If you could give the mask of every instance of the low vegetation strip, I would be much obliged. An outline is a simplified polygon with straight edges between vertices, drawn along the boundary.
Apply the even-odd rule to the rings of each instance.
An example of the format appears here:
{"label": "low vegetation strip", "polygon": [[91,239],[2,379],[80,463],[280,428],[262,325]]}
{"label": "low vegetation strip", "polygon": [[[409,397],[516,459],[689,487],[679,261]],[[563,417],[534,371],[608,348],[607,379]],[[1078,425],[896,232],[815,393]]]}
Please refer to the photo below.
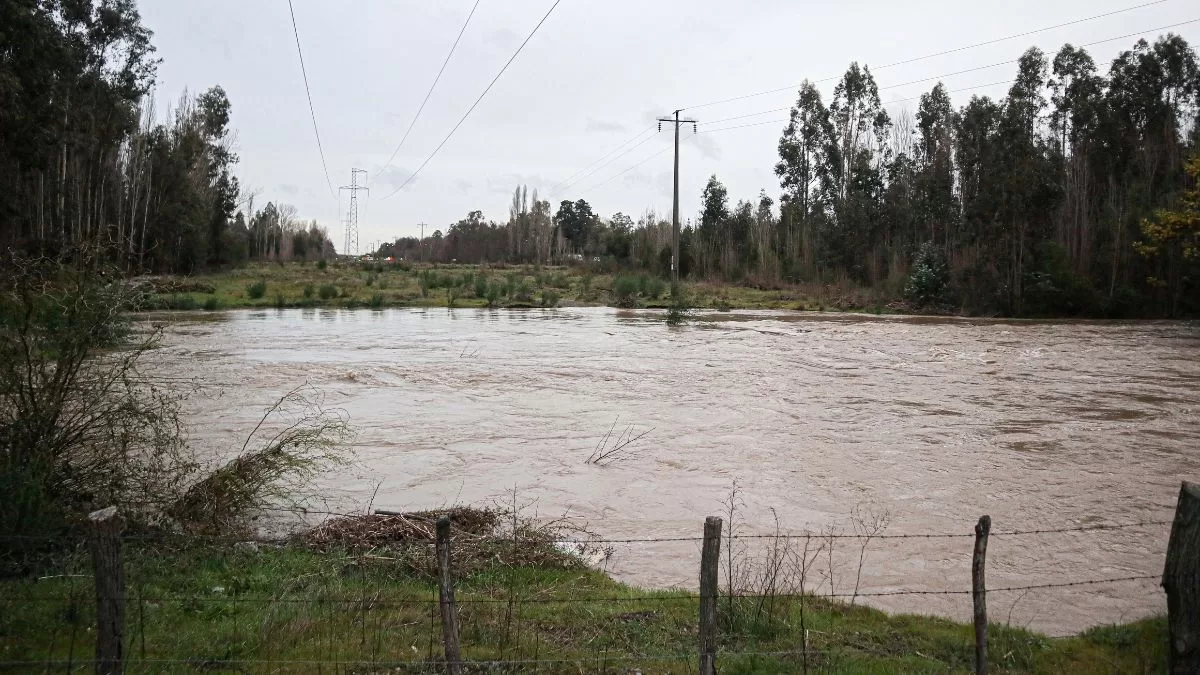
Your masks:
{"label": "low vegetation strip", "polygon": [[193,277],[149,277],[136,281],[142,292],[142,310],[207,310],[243,308],[308,307],[368,308],[407,307],[544,308],[585,305],[664,309],[681,324],[693,307],[719,310],[742,309],[778,309],[888,313],[917,310],[880,292],[847,284],[776,284],[765,286],[730,283],[690,283],[675,292],[664,279],[649,273],[626,273],[600,265],[553,267],[341,261],[325,265],[303,262],[259,264]]}

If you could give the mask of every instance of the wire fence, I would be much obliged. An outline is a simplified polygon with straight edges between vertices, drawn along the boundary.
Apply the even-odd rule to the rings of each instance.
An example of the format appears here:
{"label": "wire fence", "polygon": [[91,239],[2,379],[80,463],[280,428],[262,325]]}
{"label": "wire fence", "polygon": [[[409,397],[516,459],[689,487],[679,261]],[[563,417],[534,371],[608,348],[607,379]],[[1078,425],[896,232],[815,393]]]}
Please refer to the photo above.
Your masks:
{"label": "wire fence", "polygon": [[[718,539],[728,557],[709,561],[722,583],[718,589],[648,591],[620,586],[578,565],[531,572],[506,556],[542,545],[570,552],[613,545],[710,544],[705,536],[647,537],[512,536],[488,542],[492,564],[468,569],[447,589],[434,583],[444,568],[432,562],[436,549],[478,546],[482,537],[460,532],[445,536],[412,536],[359,550],[311,549],[302,538],[134,532],[120,534],[122,591],[101,597],[98,563],[88,563],[95,536],[81,531],[68,536],[0,535],[0,550],[17,551],[52,544],[75,551],[55,570],[25,561],[24,577],[0,581],[0,671],[92,670],[108,662],[92,653],[104,638],[98,606],[111,601],[123,607],[123,629],[116,635],[127,673],[188,670],[381,672],[385,670],[451,673],[485,671],[604,672],[646,668],[653,672],[693,672],[704,663],[696,647],[696,617],[712,602],[719,620],[712,657],[738,670],[773,669],[820,672],[871,659],[896,667],[914,658],[951,669],[971,667],[973,639],[963,627],[951,640],[934,632],[906,637],[897,648],[896,628],[886,616],[854,606],[860,600],[944,596],[948,599],[974,597],[980,589],[946,582],[945,587],[859,587],[863,567],[842,571],[842,588],[834,584],[833,543],[851,540],[865,548],[873,541],[978,539],[977,532],[873,533],[782,531],[770,534],[726,534]],[[1147,570],[1140,574],[1096,575],[986,588],[985,594],[1007,595],[1122,587],[1165,608],[1156,584],[1162,577]],[[1045,640],[1079,636],[1046,636],[1002,625],[992,630],[993,658],[1005,667],[1031,666]],[[1166,531],[1172,520],[1141,521],[1001,530],[989,534],[1017,541],[1048,535]],[[462,658],[450,660],[446,590],[461,627]],[[365,515],[324,510],[278,508],[271,511],[349,519]],[[221,554],[173,554],[174,545]],[[765,553],[750,555],[739,546],[765,546]],[[413,564],[413,551],[428,557],[422,564]]]}

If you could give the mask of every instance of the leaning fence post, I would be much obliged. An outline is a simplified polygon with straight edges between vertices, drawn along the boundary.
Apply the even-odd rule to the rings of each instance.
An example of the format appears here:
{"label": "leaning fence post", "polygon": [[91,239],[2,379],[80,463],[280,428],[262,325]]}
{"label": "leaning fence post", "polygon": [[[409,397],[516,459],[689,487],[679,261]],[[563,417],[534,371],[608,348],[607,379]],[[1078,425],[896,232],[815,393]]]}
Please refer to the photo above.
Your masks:
{"label": "leaning fence post", "polygon": [[121,533],[123,524],[115,505],[89,514],[90,537],[89,542],[92,555],[96,596],[96,619],[97,623],[95,672],[99,675],[118,675],[123,672],[124,580],[121,546]]}
{"label": "leaning fence post", "polygon": [[448,671],[452,675],[460,675],[462,671],[459,636],[459,625],[451,569],[450,519],[446,514],[438,519],[436,529],[437,540],[436,544],[439,578],[439,602],[441,611],[444,645],[444,653]]}
{"label": "leaning fence post", "polygon": [[705,519],[700,576],[699,659],[699,675],[716,675],[718,585],[719,575],[718,571],[722,524],[722,518],[709,516]]}
{"label": "leaning fence post", "polygon": [[974,614],[976,672],[979,675],[986,675],[988,671],[988,624],[986,604],[985,565],[987,545],[991,522],[989,515],[983,515],[979,520],[975,528],[975,543],[972,564],[972,591]]}
{"label": "leaning fence post", "polygon": [[1200,673],[1200,484],[1184,481],[1181,487],[1168,545],[1161,584],[1167,596],[1169,636],[1168,657],[1169,673]]}

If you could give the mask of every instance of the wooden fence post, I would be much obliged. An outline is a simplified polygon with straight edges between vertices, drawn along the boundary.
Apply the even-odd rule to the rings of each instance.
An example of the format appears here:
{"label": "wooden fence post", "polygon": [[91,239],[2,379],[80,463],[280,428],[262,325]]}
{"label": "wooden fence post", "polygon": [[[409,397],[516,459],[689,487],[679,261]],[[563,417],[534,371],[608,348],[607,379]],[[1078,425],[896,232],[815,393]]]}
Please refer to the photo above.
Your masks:
{"label": "wooden fence post", "polygon": [[1168,657],[1168,670],[1172,673],[1200,673],[1200,484],[1183,481],[1169,540],[1161,584],[1167,596],[1169,636]]}
{"label": "wooden fence post", "polygon": [[115,506],[89,513],[90,540],[95,582],[97,632],[96,636],[95,671],[98,675],[119,675],[123,673],[124,579],[121,546],[121,535],[123,524]]}
{"label": "wooden fence post", "polygon": [[719,574],[718,570],[722,527],[722,518],[709,516],[705,519],[700,576],[699,667],[700,675],[716,675],[717,629],[717,607],[719,591],[718,586]]}
{"label": "wooden fence post", "polygon": [[986,603],[985,566],[987,544],[991,525],[990,516],[984,515],[979,520],[975,528],[975,543],[972,564],[972,594],[974,610],[975,649],[976,671],[977,675],[986,675],[988,671],[988,623]]}
{"label": "wooden fence post", "polygon": [[437,538],[436,546],[439,575],[439,595],[444,641],[444,654],[448,672],[452,675],[461,675],[462,669],[460,648],[458,615],[455,602],[451,563],[450,520],[446,514],[438,519],[436,528]]}

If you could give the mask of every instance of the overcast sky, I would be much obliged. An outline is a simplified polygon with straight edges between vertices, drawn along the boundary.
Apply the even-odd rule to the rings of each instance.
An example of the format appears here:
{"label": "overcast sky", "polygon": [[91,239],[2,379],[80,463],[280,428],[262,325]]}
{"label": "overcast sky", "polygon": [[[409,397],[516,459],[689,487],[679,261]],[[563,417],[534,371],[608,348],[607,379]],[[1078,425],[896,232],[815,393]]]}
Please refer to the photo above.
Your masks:
{"label": "overcast sky", "polygon": [[[727,118],[788,106],[794,101],[796,83],[839,76],[853,59],[872,67],[889,111],[916,110],[915,98],[936,81],[891,86],[1013,59],[1033,44],[1053,54],[1065,41],[1077,45],[1142,31],[1151,40],[1159,27],[1200,18],[1200,10],[1189,0],[1168,0],[1116,15],[895,67],[877,66],[1133,6],[1138,0],[1016,0],[1001,4],[943,0],[826,2],[694,0],[563,0],[460,130],[404,190],[385,200],[432,152],[551,5],[554,0],[482,0],[423,115],[389,169],[380,172],[397,146],[475,0],[382,0],[355,2],[294,0],[312,96],[333,188],[349,183],[351,167],[367,169],[372,190],[360,205],[360,247],[399,236],[442,229],[476,209],[492,220],[505,221],[513,189],[522,183],[553,203],[584,198],[604,217],[622,211],[635,219],[649,207],[670,218],[672,169],[669,126],[598,172],[556,193],[551,189],[654,124],[654,119],[675,109],[781,87],[788,91],[684,111],[712,129],[762,122],[768,123],[695,136],[686,127],[681,152],[681,219],[695,216],[704,182],[714,172],[729,188],[731,200],[755,198],[761,188],[777,199],[776,147],[786,110],[721,123]],[[329,194],[314,137],[286,0],[140,0],[140,10],[163,60],[158,77],[159,114],[182,93],[220,84],[232,100],[241,185],[257,193],[256,208],[270,201],[294,204],[303,218],[317,218],[341,250],[345,200]],[[942,78],[948,89],[978,88],[951,94],[957,107],[974,94],[1002,96],[1011,80],[1016,66],[1008,64]],[[1087,47],[1102,69],[1136,37]],[[1200,22],[1171,29],[1195,45],[1200,42]],[[820,82],[827,104],[834,82]]]}

